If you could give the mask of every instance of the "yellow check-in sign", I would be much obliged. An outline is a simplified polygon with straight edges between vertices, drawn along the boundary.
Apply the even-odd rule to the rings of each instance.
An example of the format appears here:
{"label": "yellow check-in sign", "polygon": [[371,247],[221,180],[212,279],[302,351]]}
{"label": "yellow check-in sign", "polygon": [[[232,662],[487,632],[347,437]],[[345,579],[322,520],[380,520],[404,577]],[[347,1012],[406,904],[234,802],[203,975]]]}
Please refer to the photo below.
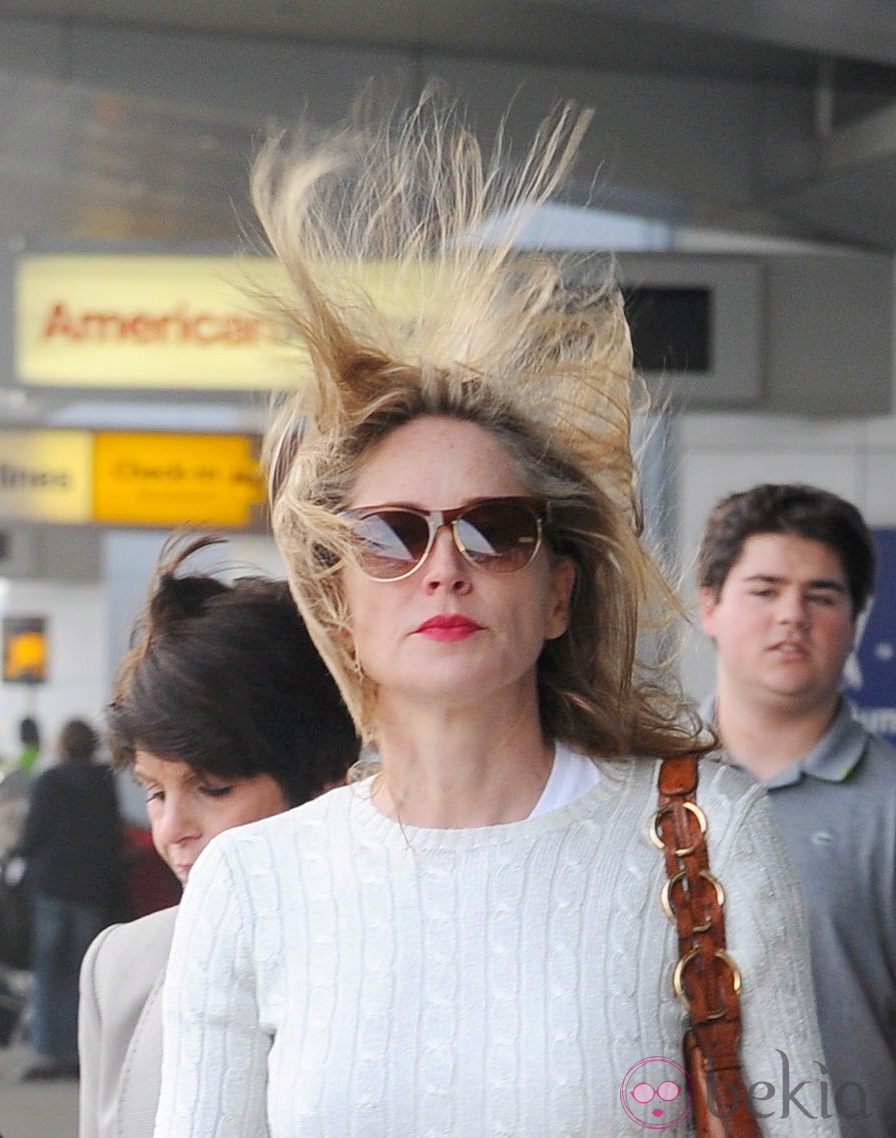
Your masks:
{"label": "yellow check-in sign", "polygon": [[137,526],[174,526],[182,524],[243,528],[264,524],[265,492],[257,455],[257,440],[245,435],[216,435],[97,433],[94,442],[94,490],[93,519],[99,524]]}
{"label": "yellow check-in sign", "polygon": [[92,497],[92,436],[90,432],[58,430],[0,431],[0,520],[16,520],[63,524],[80,524],[91,521]]}

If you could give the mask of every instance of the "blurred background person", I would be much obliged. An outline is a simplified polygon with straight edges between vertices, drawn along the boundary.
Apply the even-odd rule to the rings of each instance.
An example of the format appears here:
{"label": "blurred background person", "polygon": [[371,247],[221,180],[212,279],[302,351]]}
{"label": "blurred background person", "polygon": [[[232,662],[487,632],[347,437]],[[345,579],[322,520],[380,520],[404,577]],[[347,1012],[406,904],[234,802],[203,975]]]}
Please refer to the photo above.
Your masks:
{"label": "blurred background person", "polygon": [[7,797],[17,794],[25,795],[40,757],[40,732],[36,719],[27,715],[20,721],[18,730],[20,747],[15,755],[0,757],[0,782]]}
{"label": "blurred background person", "polygon": [[[169,544],[163,552],[144,616],[136,624],[132,648],[120,666],[107,716],[115,765],[130,770],[144,789],[155,847],[183,884],[206,843],[225,829],[286,810],[341,782],[359,750],[354,728],[336,687],[305,630],[285,582],[245,576],[230,585],[212,575],[183,572],[184,561],[216,540],[203,537]],[[177,909],[171,908],[107,930],[91,945],[82,970],[80,1018],[81,1073],[80,1138],[139,1138],[151,1135],[158,1096],[161,1061],[161,990]]]}
{"label": "blurred background person", "polygon": [[21,721],[19,727],[19,735],[21,746],[16,765],[19,770],[30,773],[36,766],[40,756],[40,747],[41,743],[38,722],[32,716],[26,716]]}
{"label": "blurred background person", "polygon": [[121,824],[112,773],[107,765],[94,762],[99,742],[95,729],[83,719],[72,719],[63,726],[57,745],[59,763],[39,775],[33,783],[23,830],[17,851],[26,861],[26,879],[32,900],[32,966],[34,982],[28,1038],[36,1058],[21,1074],[24,1080],[78,1075],[77,1038],[78,974],[84,954],[95,936],[114,919],[120,902]]}
{"label": "blurred background person", "polygon": [[23,879],[24,861],[16,853],[28,807],[28,797],[34,770],[40,756],[40,733],[37,720],[27,715],[19,723],[20,750],[13,756],[0,758],[0,1046],[6,1046],[19,1036],[23,1014],[27,1006],[31,982],[29,973],[31,917],[27,886]]}
{"label": "blurred background person", "polygon": [[0,760],[0,857],[18,843],[27,809],[27,798],[35,767],[40,757],[40,734],[37,720],[27,715],[20,721],[19,728],[20,749],[17,755]]}

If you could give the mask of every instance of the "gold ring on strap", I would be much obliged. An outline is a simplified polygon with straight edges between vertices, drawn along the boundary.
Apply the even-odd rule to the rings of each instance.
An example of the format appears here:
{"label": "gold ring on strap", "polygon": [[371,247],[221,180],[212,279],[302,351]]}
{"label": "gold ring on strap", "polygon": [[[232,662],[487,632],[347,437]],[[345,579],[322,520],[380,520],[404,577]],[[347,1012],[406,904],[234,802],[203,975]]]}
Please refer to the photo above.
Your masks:
{"label": "gold ring on strap", "polygon": [[[658,849],[664,849],[663,838],[659,831],[659,824],[663,816],[672,809],[675,803],[666,803],[654,813],[649,831],[651,840]],[[695,817],[699,826],[701,835],[705,835],[707,831],[707,822],[706,815],[697,803],[690,801],[683,801],[679,804]],[[677,857],[684,857],[696,851],[698,842],[690,846],[675,849],[674,852]]]}
{"label": "gold ring on strap", "polygon": [[[691,1002],[684,989],[683,982],[684,972],[693,959],[700,954],[700,950],[695,948],[691,950],[678,960],[673,973],[672,984],[675,994],[689,1013],[691,1009]],[[725,963],[731,970],[734,994],[739,996],[742,986],[742,978],[738,966],[725,949],[718,948],[714,952],[714,956]],[[719,1018],[724,1015],[724,1011],[716,1013],[711,1013],[708,1018]]]}
{"label": "gold ring on strap", "polygon": [[[677,915],[671,903],[671,892],[675,885],[686,878],[686,871],[680,871],[672,877],[665,880],[661,892],[661,901],[663,909],[667,916],[673,923],[677,921]],[[713,886],[716,892],[717,902],[720,909],[725,905],[725,894],[723,886],[716,876],[709,869],[700,869],[699,876]],[[707,931],[711,926],[711,921],[703,925],[693,927],[691,932],[698,933]]]}

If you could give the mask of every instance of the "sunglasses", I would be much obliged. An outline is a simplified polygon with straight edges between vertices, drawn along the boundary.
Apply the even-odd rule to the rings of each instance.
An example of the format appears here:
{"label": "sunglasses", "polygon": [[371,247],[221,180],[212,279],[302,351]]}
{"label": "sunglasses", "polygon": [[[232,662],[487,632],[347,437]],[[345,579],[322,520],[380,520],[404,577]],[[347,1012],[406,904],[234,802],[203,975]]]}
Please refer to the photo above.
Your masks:
{"label": "sunglasses", "polygon": [[448,528],[458,551],[470,564],[492,572],[507,573],[522,569],[532,561],[541,546],[543,523],[548,507],[542,499],[523,497],[478,499],[456,509],[431,511],[395,506],[364,507],[342,511],[341,516],[349,520],[357,543],[357,561],[363,573],[376,581],[398,581],[412,574],[429,555],[439,530]]}
{"label": "sunglasses", "polygon": [[[655,1089],[650,1083],[644,1082],[638,1084],[629,1093],[639,1104],[644,1105],[652,1100],[655,1096],[665,1102],[672,1102],[678,1097],[683,1088],[672,1080],[664,1080]],[[653,1111],[658,1115],[662,1112]]]}

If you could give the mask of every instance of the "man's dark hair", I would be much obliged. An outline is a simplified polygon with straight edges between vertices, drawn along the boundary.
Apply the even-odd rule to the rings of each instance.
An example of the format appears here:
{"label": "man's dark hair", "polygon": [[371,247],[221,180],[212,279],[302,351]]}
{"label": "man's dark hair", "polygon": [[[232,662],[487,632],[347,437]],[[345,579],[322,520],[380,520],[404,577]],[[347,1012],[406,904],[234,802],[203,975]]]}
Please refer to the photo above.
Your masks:
{"label": "man's dark hair", "polygon": [[290,805],[300,804],[343,779],[347,768],[357,758],[359,746],[354,727],[335,684],[310,639],[285,582],[259,577],[242,577],[230,584],[210,574],[183,573],[183,563],[192,555],[222,539],[205,536],[185,544],[178,538],[164,548],[145,612],[134,628],[131,650],[121,663],[106,716],[115,765],[130,767],[139,748],[160,758],[183,761],[206,775],[223,778],[269,775],[279,783]]}
{"label": "man's dark hair", "polygon": [[67,721],[61,730],[57,744],[58,755],[62,761],[81,763],[90,763],[93,759],[99,745],[99,736],[92,726],[83,720],[78,718]]}
{"label": "man's dark hair", "polygon": [[874,587],[877,558],[872,536],[859,510],[849,502],[830,492],[805,484],[762,484],[745,491],[729,495],[717,504],[710,515],[703,534],[698,557],[698,583],[718,596],[730,571],[740,557],[747,538],[761,534],[791,534],[825,544],[838,555],[848,583],[854,617],[863,610]]}

